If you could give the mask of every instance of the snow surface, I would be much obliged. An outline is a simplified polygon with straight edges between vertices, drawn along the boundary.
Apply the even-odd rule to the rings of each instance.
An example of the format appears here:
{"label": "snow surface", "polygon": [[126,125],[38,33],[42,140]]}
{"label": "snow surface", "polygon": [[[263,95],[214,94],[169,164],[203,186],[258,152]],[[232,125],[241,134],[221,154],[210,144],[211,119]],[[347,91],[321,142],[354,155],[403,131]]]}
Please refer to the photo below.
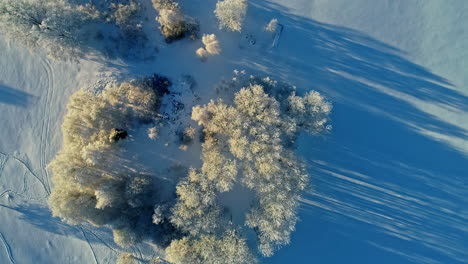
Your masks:
{"label": "snow surface", "polygon": [[[311,174],[311,190],[304,198],[300,213],[301,221],[292,237],[291,245],[281,250],[272,258],[262,259],[263,263],[468,263],[468,258],[468,94],[468,31],[468,2],[464,0],[270,0],[251,0],[243,34],[220,31],[215,23],[214,0],[182,0],[181,5],[187,14],[200,20],[202,34],[217,34],[223,52],[202,62],[194,55],[202,41],[182,40],[169,45],[164,43],[156,29],[149,29],[159,49],[155,62],[104,61],[98,58],[82,61],[78,64],[51,61],[38,52],[31,54],[16,44],[0,39],[0,126],[2,133],[0,140],[0,263],[113,263],[120,251],[125,250],[146,258],[151,257],[155,249],[147,243],[123,250],[113,242],[109,230],[84,226],[70,226],[51,216],[46,201],[51,188],[47,166],[60,148],[61,140],[60,126],[69,96],[80,87],[95,89],[112,80],[158,73],[168,76],[181,91],[187,91],[183,76],[190,74],[196,81],[192,98],[185,93],[177,99],[186,103],[205,103],[217,96],[212,86],[223,78],[229,78],[234,69],[246,69],[249,73],[266,75],[295,84],[300,92],[316,89],[328,96],[334,104],[333,131],[325,137],[317,138],[302,136],[298,144],[300,155],[307,160]],[[158,142],[144,139],[145,131],[128,144],[135,154],[146,145],[146,154],[160,155],[152,163],[151,155],[136,156],[156,168],[159,160],[177,155],[181,160],[196,164],[199,150],[181,151],[169,135],[179,126],[172,124]],[[272,18],[277,18],[281,26],[276,35],[262,30]],[[187,119],[187,112],[182,112],[179,120]]]}

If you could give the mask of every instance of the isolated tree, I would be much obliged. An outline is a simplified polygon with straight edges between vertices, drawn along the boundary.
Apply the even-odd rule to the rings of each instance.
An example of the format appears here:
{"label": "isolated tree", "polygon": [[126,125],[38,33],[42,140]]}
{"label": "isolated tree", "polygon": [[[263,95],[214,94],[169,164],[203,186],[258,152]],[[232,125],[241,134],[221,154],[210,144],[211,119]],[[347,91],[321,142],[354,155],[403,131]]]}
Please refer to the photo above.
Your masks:
{"label": "isolated tree", "polygon": [[[142,81],[137,81],[108,86],[101,92],[96,94],[83,90],[76,92],[70,99],[62,127],[64,141],[62,149],[55,158],[50,165],[53,175],[54,188],[49,198],[49,203],[54,216],[58,216],[72,224],[88,222],[98,226],[109,225],[113,230],[114,238],[117,243],[123,245],[133,244],[139,241],[146,235],[154,233],[166,237],[166,230],[170,230],[170,221],[153,222],[153,217],[155,205],[164,204],[159,195],[160,182],[156,182],[153,176],[138,173],[125,158],[125,152],[120,146],[120,142],[127,139],[119,131],[128,131],[144,123],[156,121],[159,104],[159,98],[157,94],[160,79],[156,76]],[[119,140],[115,140],[116,132],[120,133]],[[164,221],[169,215],[159,215]]]}
{"label": "isolated tree", "polygon": [[208,35],[209,34],[206,34],[202,36],[202,43],[203,43],[205,47],[201,48],[196,51],[197,54],[200,59],[204,60],[210,55],[219,55],[221,51],[220,43],[219,42],[216,36],[217,35],[212,34]]}
{"label": "isolated tree", "polygon": [[219,21],[219,26],[221,29],[225,28],[232,31],[236,31],[241,32],[243,23],[247,12],[247,0],[223,0],[217,2],[215,11],[214,12]]}
{"label": "isolated tree", "polygon": [[152,127],[147,130],[148,135],[148,139],[149,138],[153,140],[157,139],[158,137],[158,131],[157,127]]}
{"label": "isolated tree", "polygon": [[179,5],[175,2],[171,0],[152,0],[153,7],[158,11],[159,15],[156,19],[160,24],[161,32],[167,42],[171,42],[188,36],[192,39],[197,38],[199,27],[198,22],[194,19],[184,14],[182,10]]}
{"label": "isolated tree", "polygon": [[278,27],[278,21],[277,19],[273,19],[266,25],[265,30],[269,32],[276,32]]}

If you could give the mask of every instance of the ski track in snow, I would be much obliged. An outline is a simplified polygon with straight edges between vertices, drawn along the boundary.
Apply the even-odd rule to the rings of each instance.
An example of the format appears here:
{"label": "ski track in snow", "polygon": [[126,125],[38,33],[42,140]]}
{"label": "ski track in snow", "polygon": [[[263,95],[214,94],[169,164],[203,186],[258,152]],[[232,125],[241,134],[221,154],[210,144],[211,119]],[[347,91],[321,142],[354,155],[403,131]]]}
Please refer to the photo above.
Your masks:
{"label": "ski track in snow", "polygon": [[97,258],[96,254],[91,244],[91,243],[86,235],[83,227],[81,226],[78,227],[78,228],[81,232],[87,243],[92,253],[94,260],[96,264],[99,264],[99,262]]}
{"label": "ski track in snow", "polygon": [[9,158],[9,155],[3,154],[5,153],[0,153],[3,157],[1,158],[0,167],[0,178],[2,177],[4,168]]}
{"label": "ski track in snow", "polygon": [[1,198],[8,193],[13,192],[11,190],[7,190],[5,191],[0,194],[0,198]]}
{"label": "ski track in snow", "polygon": [[9,259],[10,263],[15,264],[15,261],[12,253],[11,248],[4,236],[0,231],[0,237],[1,239],[7,254]]}
{"label": "ski track in snow", "polygon": [[86,228],[82,228],[84,229],[94,236],[95,237],[105,246],[111,250],[115,252],[118,252],[118,249],[116,249],[108,244],[108,243],[104,241],[104,239],[99,236],[90,229]]}
{"label": "ski track in snow", "polygon": [[140,259],[144,259],[143,256],[143,255],[139,247],[135,245],[136,246],[132,246],[133,252],[134,250],[134,255],[136,256],[137,254],[137,252]]}
{"label": "ski track in snow", "polygon": [[0,178],[3,173],[3,169],[8,161],[10,160],[10,158],[18,162],[24,166],[27,170],[41,185],[48,195],[50,195],[50,192],[47,186],[43,180],[34,173],[29,165],[23,160],[13,155],[2,152],[0,152],[0,154],[6,156],[6,158],[2,164],[0,164]]}
{"label": "ski track in snow", "polygon": [[47,58],[43,58],[41,57],[45,72],[46,80],[46,95],[44,108],[43,121],[41,130],[40,135],[40,164],[42,173],[42,177],[44,182],[47,187],[47,191],[50,195],[51,188],[50,190],[49,175],[47,168],[47,160],[46,156],[47,150],[47,142],[49,134],[50,126],[50,116],[51,102],[53,98],[54,84],[53,72],[50,63]]}

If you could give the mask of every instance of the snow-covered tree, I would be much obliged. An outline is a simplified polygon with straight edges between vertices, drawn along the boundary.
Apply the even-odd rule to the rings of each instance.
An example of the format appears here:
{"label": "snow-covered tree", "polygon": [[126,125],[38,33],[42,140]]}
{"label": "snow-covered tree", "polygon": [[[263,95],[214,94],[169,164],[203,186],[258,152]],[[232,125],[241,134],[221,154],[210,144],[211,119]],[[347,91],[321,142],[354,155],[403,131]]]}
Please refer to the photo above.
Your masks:
{"label": "snow-covered tree", "polygon": [[77,57],[81,52],[88,35],[83,29],[83,24],[93,24],[93,18],[81,9],[71,5],[65,1],[57,0],[0,0],[0,29],[9,38],[20,42],[29,48],[41,47],[46,49],[49,55],[55,58],[68,59]]}
{"label": "snow-covered tree", "polygon": [[203,43],[205,47],[203,48],[198,49],[197,52],[196,52],[200,59],[204,60],[209,55],[216,55],[220,54],[221,50],[220,44],[216,36],[217,35],[212,34],[208,35],[209,34],[206,34],[202,36],[202,43]]}
{"label": "snow-covered tree", "polygon": [[155,77],[139,81],[124,83],[117,85],[109,85],[100,93],[95,94],[85,90],[81,90],[71,96],[62,127],[64,141],[62,149],[50,165],[53,175],[54,188],[49,199],[49,203],[54,216],[58,216],[72,224],[87,222],[100,226],[107,225],[113,228],[115,241],[123,245],[136,243],[149,234],[166,236],[166,230],[170,230],[170,221],[164,221],[169,215],[159,215],[162,220],[157,224],[152,222],[155,205],[164,203],[159,194],[160,183],[152,176],[139,173],[130,167],[125,158],[125,153],[120,147],[120,140],[127,140],[120,134],[119,140],[115,140],[115,133],[121,131],[127,131],[149,121],[156,120],[159,103],[157,92],[160,78]]}
{"label": "snow-covered tree", "polygon": [[269,32],[276,32],[278,27],[278,21],[277,19],[273,19],[266,25],[265,30]]}
{"label": "snow-covered tree", "polygon": [[141,242],[142,238],[133,230],[129,228],[113,228],[112,231],[114,240],[118,245],[123,246],[127,246],[134,245],[140,242]]}
{"label": "snow-covered tree", "polygon": [[247,0],[223,0],[217,2],[215,11],[214,12],[219,21],[219,27],[228,29],[228,30],[241,32],[243,23],[247,12]]}
{"label": "snow-covered tree", "polygon": [[196,55],[201,59],[199,60],[205,61],[209,55],[209,54],[206,50],[206,49],[202,47],[196,50]]}
{"label": "snow-covered tree", "polygon": [[173,264],[171,263],[170,263],[164,260],[159,257],[154,257],[156,258],[152,258],[149,262],[149,264]]}
{"label": "snow-covered tree", "polygon": [[84,56],[87,52],[94,51],[101,52],[107,55],[116,54],[126,57],[134,57],[144,52],[140,50],[146,45],[147,38],[142,26],[142,9],[140,4],[134,0],[103,1],[99,5],[92,3],[83,3],[83,1],[67,0],[0,0],[0,30],[10,39],[21,42],[30,49],[39,48],[46,50],[51,57],[63,60],[76,59]]}
{"label": "snow-covered tree", "polygon": [[206,51],[210,54],[212,55],[216,55],[220,54],[221,50],[219,41],[218,40],[214,34],[206,35],[206,34],[202,36],[202,41],[205,46]]}
{"label": "snow-covered tree", "polygon": [[134,255],[124,252],[126,253],[121,253],[118,258],[116,262],[116,264],[139,264],[140,262]]}
{"label": "snow-covered tree", "polygon": [[148,138],[152,139],[153,140],[157,139],[158,137],[158,131],[157,127],[152,127],[150,128],[149,128],[147,132],[148,132]]}
{"label": "snow-covered tree", "polygon": [[245,240],[238,235],[235,231],[229,230],[219,238],[213,235],[204,235],[196,240],[189,239],[188,237],[173,241],[170,246],[166,250],[166,256],[169,261],[175,264],[215,264],[219,263],[228,264],[252,264],[256,263],[256,260],[250,251]]}
{"label": "snow-covered tree", "polygon": [[[256,197],[246,217],[246,225],[257,232],[260,252],[266,256],[271,256],[276,248],[289,243],[290,235],[294,229],[297,219],[297,209],[300,196],[307,186],[308,177],[303,164],[294,154],[291,147],[299,131],[317,133],[326,129],[331,106],[318,92],[311,92],[302,97],[296,96],[294,87],[281,84],[268,78],[244,78],[240,76],[231,82],[224,83],[226,87],[235,86],[242,82],[244,87],[233,96],[232,105],[225,104],[222,100],[212,101],[206,105],[193,107],[192,119],[202,125],[205,138],[202,147],[202,157],[203,165],[199,171],[192,170],[187,179],[178,186],[179,199],[172,216],[173,223],[193,236],[214,235],[221,231],[220,226],[228,227],[228,223],[219,224],[223,219],[219,213],[217,194],[230,191],[234,185],[240,183],[255,193]],[[216,212],[216,218],[211,218],[209,227],[203,216]]]}
{"label": "snow-covered tree", "polygon": [[309,92],[303,97],[298,96],[294,94],[291,94],[288,99],[288,110],[287,114],[296,122],[298,127],[303,129],[312,134],[316,134],[322,132],[322,131],[331,129],[331,126],[327,124],[329,119],[328,117],[332,110],[332,106],[321,94],[316,91]]}
{"label": "snow-covered tree", "polygon": [[182,38],[188,36],[192,39],[197,38],[199,27],[198,22],[194,19],[184,14],[182,10],[179,5],[175,2],[171,0],[152,0],[153,7],[158,11],[159,15],[156,19],[160,24],[161,33],[165,38],[167,42],[171,42]]}
{"label": "snow-covered tree", "polygon": [[197,235],[215,232],[221,228],[221,221],[220,217],[221,213],[221,209],[217,204],[215,188],[211,182],[203,175],[195,170],[191,170],[187,179],[184,180],[177,185],[177,189],[178,201],[172,210],[171,222],[180,230],[195,236]]}
{"label": "snow-covered tree", "polygon": [[132,0],[133,1],[129,1],[127,4],[119,3],[112,3],[110,4],[110,8],[112,11],[110,18],[118,25],[121,26],[129,26],[139,15],[141,10],[141,6],[139,3]]}
{"label": "snow-covered tree", "polygon": [[190,126],[182,130],[176,132],[180,142],[180,146],[179,148],[183,150],[187,150],[190,144],[191,145],[192,144],[195,138],[196,134],[196,129]]}

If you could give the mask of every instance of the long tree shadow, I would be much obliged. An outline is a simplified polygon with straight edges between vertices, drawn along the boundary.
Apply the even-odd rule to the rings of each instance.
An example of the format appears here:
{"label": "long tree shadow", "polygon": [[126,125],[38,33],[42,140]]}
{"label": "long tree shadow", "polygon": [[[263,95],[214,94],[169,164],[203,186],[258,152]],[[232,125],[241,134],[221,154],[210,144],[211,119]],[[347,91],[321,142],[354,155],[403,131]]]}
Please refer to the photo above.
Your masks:
{"label": "long tree shadow", "polygon": [[0,82],[0,104],[9,104],[18,106],[23,107],[27,107],[32,99],[33,99],[33,96],[29,94],[19,90],[9,87],[5,85]]}
{"label": "long tree shadow", "polygon": [[361,106],[406,123],[415,129],[431,131],[465,140],[468,138],[467,130],[439,119],[419,109],[411,100],[413,99],[446,109],[461,112],[468,112],[468,97],[459,92],[445,79],[404,58],[397,49],[380,42],[354,30],[322,23],[278,11],[285,8],[266,1],[256,1],[251,8],[251,24],[262,25],[270,18],[276,17],[284,27],[278,48],[267,51],[262,46],[254,51],[264,51],[264,56],[256,56],[254,60],[250,55],[236,61],[240,66],[252,68],[273,76],[279,76],[283,79],[290,80],[303,89],[316,89],[323,90],[335,101]]}
{"label": "long tree shadow", "polygon": [[[456,91],[449,81],[404,58],[401,51],[354,30],[322,23],[290,14],[283,7],[263,0],[251,4],[250,23],[261,25],[276,17],[284,27],[278,48],[268,49],[267,44],[259,48],[253,47],[245,49],[243,58],[232,58],[233,63],[260,73],[292,82],[298,86],[298,93],[316,88],[328,95],[334,103],[333,130],[325,139],[302,138],[299,142],[299,151],[311,166],[312,191],[303,201],[302,221],[292,239],[292,245],[264,263],[304,262],[305,256],[311,262],[328,263],[464,263],[468,258],[467,204],[468,200],[468,161],[463,152],[426,136],[421,131],[428,131],[463,140],[468,140],[468,131],[422,110],[415,102],[420,102],[458,113],[468,112],[468,97]],[[263,52],[263,56],[251,58],[258,51]]]}

